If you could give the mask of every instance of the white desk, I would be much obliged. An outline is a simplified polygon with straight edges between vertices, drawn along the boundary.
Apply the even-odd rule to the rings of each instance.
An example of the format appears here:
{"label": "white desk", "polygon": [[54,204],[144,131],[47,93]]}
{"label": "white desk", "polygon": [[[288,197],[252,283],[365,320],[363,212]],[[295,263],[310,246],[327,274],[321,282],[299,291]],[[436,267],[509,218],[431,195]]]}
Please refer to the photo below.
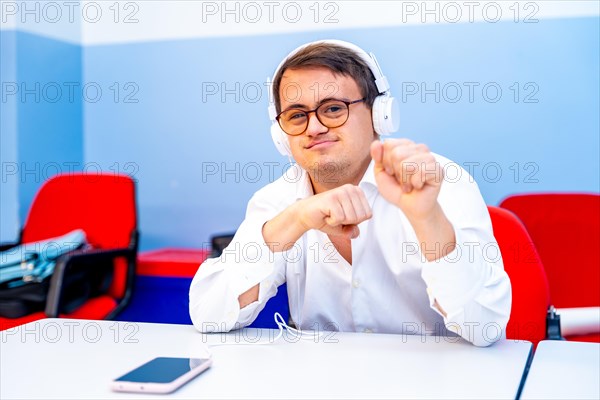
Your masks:
{"label": "white desk", "polygon": [[600,343],[594,343],[556,341],[541,341],[538,346],[520,399],[600,399]]}
{"label": "white desk", "polygon": [[[271,345],[211,347],[214,363],[210,369],[171,395],[175,398],[418,398],[515,398],[531,347],[529,342],[502,341],[487,348],[478,348],[457,338],[424,337],[416,336],[329,332],[317,341],[293,341],[283,338]],[[274,337],[276,331],[250,329],[226,334],[200,335],[192,326],[56,319],[47,319],[2,332],[0,346],[0,398],[157,398],[157,395],[112,393],[108,381],[157,356],[202,357],[207,343],[250,341],[259,336],[262,341]]]}

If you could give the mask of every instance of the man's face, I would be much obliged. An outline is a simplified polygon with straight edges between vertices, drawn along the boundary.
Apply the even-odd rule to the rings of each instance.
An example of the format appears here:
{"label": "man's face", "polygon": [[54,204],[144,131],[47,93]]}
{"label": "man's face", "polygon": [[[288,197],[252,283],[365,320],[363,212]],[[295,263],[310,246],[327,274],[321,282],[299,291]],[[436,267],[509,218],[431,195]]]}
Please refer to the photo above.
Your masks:
{"label": "man's face", "polygon": [[[328,128],[319,121],[314,113],[310,113],[308,126],[305,132],[297,136],[288,136],[293,157],[299,165],[309,172],[315,188],[321,183],[331,186],[337,186],[347,183],[358,184],[370,161],[370,144],[376,137],[373,127],[371,111],[363,101],[349,106],[349,118],[342,126],[335,128]],[[363,97],[354,79],[343,75],[336,75],[329,69],[323,67],[287,69],[283,75],[280,87],[281,112],[294,107],[307,111],[315,109],[326,100],[331,99],[354,101]]]}

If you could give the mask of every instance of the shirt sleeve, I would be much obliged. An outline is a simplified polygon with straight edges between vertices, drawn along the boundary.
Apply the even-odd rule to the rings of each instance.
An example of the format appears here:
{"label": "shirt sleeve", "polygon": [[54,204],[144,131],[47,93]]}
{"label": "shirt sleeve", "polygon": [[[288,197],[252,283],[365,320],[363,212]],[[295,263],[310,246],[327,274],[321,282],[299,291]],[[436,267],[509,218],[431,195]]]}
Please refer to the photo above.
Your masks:
{"label": "shirt sleeve", "polygon": [[511,309],[511,287],[509,278],[504,269],[499,247],[493,235],[491,220],[485,203],[474,180],[466,171],[453,162],[453,168],[458,168],[461,172],[460,179],[454,182],[444,181],[438,200],[444,212],[454,228],[456,243],[454,250],[440,259],[423,263],[422,276],[426,284],[431,308],[443,315],[434,305],[436,301],[446,314],[444,321],[446,328],[478,346],[488,346],[504,336]]}
{"label": "shirt sleeve", "polygon": [[[211,258],[202,263],[191,283],[189,295],[189,310],[191,319],[196,329],[202,332],[224,332],[244,327],[251,324],[264,307],[268,299],[277,293],[277,287],[285,281],[285,275],[281,268],[284,264],[280,253],[272,253],[262,237],[262,226],[278,213],[277,207],[267,201],[260,191],[250,201],[247,208],[246,217],[238,229],[232,241],[218,258]],[[259,299],[240,310],[238,296],[259,283]]]}

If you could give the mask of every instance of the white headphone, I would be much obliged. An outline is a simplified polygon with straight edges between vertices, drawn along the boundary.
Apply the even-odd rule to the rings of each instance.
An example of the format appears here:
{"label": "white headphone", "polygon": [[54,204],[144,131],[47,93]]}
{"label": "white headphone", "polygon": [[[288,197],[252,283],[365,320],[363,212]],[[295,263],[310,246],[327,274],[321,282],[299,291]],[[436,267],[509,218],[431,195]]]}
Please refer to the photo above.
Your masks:
{"label": "white headphone", "polygon": [[373,125],[376,132],[381,135],[388,135],[398,130],[399,124],[399,106],[397,101],[391,95],[389,84],[387,79],[383,74],[379,65],[373,53],[369,54],[357,46],[348,42],[337,40],[321,40],[302,45],[289,53],[279,65],[270,81],[271,85],[268,110],[270,118],[272,122],[271,129],[271,135],[275,145],[281,154],[291,157],[292,153],[289,144],[288,136],[281,128],[276,118],[277,114],[272,83],[285,62],[294,55],[308,46],[321,43],[337,45],[354,51],[368,66],[375,77],[375,81],[379,94],[375,99],[372,108]]}

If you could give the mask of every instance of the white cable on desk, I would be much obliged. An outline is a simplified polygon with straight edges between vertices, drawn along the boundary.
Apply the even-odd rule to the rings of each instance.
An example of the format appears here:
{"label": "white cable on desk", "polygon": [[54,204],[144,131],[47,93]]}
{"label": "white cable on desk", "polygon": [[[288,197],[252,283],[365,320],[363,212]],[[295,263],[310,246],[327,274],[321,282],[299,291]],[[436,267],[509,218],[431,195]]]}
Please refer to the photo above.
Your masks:
{"label": "white cable on desk", "polygon": [[302,340],[314,340],[321,337],[322,333],[315,331],[309,331],[309,332],[296,329],[289,326],[284,320],[279,312],[274,313],[274,318],[275,322],[279,329],[279,333],[273,340],[257,342],[238,342],[226,343],[208,344],[208,347],[224,346],[233,345],[264,345],[273,344],[283,336],[284,329],[290,334],[292,334],[294,339],[298,338]]}

